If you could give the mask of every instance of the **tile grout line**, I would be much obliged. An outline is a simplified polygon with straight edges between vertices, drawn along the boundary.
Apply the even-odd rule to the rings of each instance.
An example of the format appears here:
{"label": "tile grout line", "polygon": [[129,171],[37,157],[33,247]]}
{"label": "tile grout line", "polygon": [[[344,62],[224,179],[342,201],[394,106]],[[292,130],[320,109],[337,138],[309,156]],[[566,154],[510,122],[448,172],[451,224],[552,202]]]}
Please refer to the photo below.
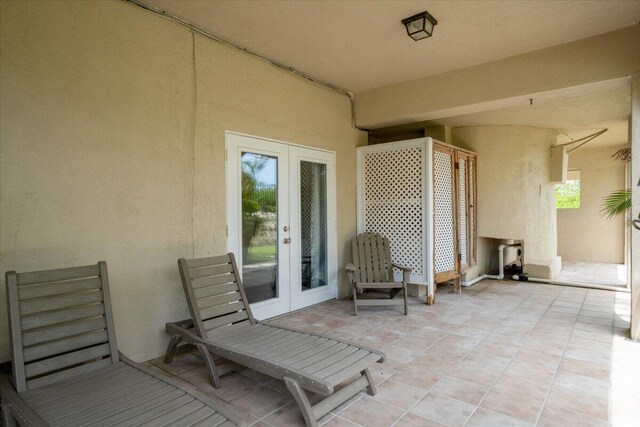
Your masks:
{"label": "tile grout line", "polygon": [[[340,414],[353,405],[367,396],[361,392],[358,398],[344,408],[338,413],[334,413],[334,417],[333,418],[338,417],[342,419],[345,419],[350,422],[356,425],[361,425],[346,418],[340,416]],[[402,414],[392,425],[394,425],[401,419],[408,414],[410,410],[415,404],[411,406],[408,410],[386,402],[380,400],[380,402],[393,407],[399,409],[404,412]],[[451,332],[447,332],[447,333],[433,342],[433,343],[423,350],[424,353],[429,349],[448,336]],[[397,372],[403,368],[396,371],[388,378],[383,379],[380,383],[376,385],[376,388],[380,386],[390,379]],[[452,309],[464,303],[462,302],[458,302],[457,304],[453,304],[450,308],[439,314],[443,314]],[[426,396],[429,392],[431,388],[430,388],[425,391],[425,393],[421,395],[416,404]],[[386,326],[390,322],[380,327]],[[393,344],[396,340],[389,344],[389,345]],[[410,363],[411,361],[404,364]],[[414,358],[412,361],[416,359]],[[327,422],[329,421],[331,420],[327,420]],[[380,328],[375,328],[378,329]],[[466,358],[466,353],[465,356]]]}
{"label": "tile grout line", "polygon": [[[397,424],[397,422],[409,413],[422,401],[426,395],[430,393],[433,388],[440,382],[440,380],[446,376],[462,363],[463,360],[477,347],[482,343],[486,337],[486,335],[480,342],[471,348],[469,350],[460,360],[460,361],[444,373],[440,379],[428,389],[425,394],[421,396],[419,400],[415,403],[395,422],[390,426],[393,427]],[[503,297],[509,292],[504,292],[498,297],[486,303],[482,308],[482,309],[486,308],[489,304],[493,303]],[[510,317],[507,316],[489,332],[488,336],[503,323]],[[518,308],[524,301],[524,300],[510,312],[510,314]],[[453,398],[442,396],[462,403],[466,403]],[[451,307],[453,308],[463,304],[463,301]],[[430,418],[422,417],[431,421],[440,422]],[[475,295],[485,292],[488,288],[484,290],[476,293]],[[534,289],[529,294],[527,298],[536,290]],[[467,419],[471,417],[472,413]],[[451,331],[447,335],[451,334]],[[537,290],[538,285],[536,285]]]}
{"label": "tile grout line", "polygon": [[589,294],[590,290],[587,290],[585,294],[581,304],[572,327],[571,332],[563,350],[555,372],[552,378],[550,386],[546,394],[541,407],[538,413],[535,424],[536,426],[539,425],[542,414],[543,413],[556,380],[558,373],[568,346],[574,333],[576,324],[578,323],[578,319],[583,306]]}
{"label": "tile grout line", "polygon": [[[562,289],[554,298],[549,305],[532,330],[527,335],[518,348],[518,349],[510,359],[503,369],[489,387],[481,399],[472,413],[465,422],[465,426],[477,411],[493,387],[496,385],[500,378],[511,364],[515,356],[522,348],[533,332],[539,325],[543,318],[548,313],[562,291]],[[540,409],[534,425],[536,425],[541,412],[544,406],[544,402]],[[570,333],[565,346],[567,346],[571,335]],[[499,413],[503,415],[507,415],[499,412],[489,410],[492,412]],[[560,362],[556,368],[556,373],[559,366]],[[551,384],[553,384],[553,380],[552,378]],[[571,332],[573,334],[573,327]],[[563,360],[561,356],[560,361]],[[539,287],[535,289],[541,289]],[[576,316],[576,322],[577,320],[577,314]],[[551,387],[550,385],[549,392]],[[574,325],[575,327],[575,320]]]}

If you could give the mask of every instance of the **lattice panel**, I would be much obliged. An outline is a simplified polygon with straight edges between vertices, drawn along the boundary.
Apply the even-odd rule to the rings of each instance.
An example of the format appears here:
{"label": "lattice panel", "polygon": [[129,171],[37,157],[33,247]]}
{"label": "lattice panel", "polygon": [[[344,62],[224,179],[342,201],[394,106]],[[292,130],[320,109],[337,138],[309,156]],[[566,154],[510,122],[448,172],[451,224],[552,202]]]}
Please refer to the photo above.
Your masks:
{"label": "lattice panel", "polygon": [[450,271],[455,269],[454,236],[454,216],[453,203],[454,199],[453,190],[453,176],[451,156],[452,155],[438,151],[434,151],[434,236],[435,268],[435,273]]}
{"label": "lattice panel", "polygon": [[324,245],[320,248],[319,242],[324,243],[326,239],[327,221],[326,208],[327,204],[326,181],[326,166],[322,164],[303,161],[300,165],[300,189],[301,223],[302,256],[312,258],[316,256],[320,253],[324,253]]}
{"label": "lattice panel", "polygon": [[459,195],[458,193],[459,201],[459,250],[461,258],[461,263],[466,264],[468,263],[467,243],[467,197],[467,161],[462,159],[459,163]]}
{"label": "lattice panel", "polygon": [[469,212],[469,217],[470,227],[469,225],[471,240],[471,246],[469,249],[471,253],[470,259],[475,263],[476,256],[474,248],[475,248],[476,225],[475,202],[475,161],[472,159],[470,159],[469,164],[469,201],[470,205]]}
{"label": "lattice panel", "polygon": [[407,149],[366,154],[363,161],[364,207],[364,231],[377,232],[390,239],[392,262],[413,267],[412,274],[423,275],[423,201],[422,197],[423,189],[422,148]]}

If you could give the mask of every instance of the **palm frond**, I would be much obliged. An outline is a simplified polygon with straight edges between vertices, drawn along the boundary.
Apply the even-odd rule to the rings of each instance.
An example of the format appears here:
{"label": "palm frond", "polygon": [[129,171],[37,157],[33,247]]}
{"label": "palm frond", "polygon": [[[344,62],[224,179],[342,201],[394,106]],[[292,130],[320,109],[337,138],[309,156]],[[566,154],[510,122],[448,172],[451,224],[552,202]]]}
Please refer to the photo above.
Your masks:
{"label": "palm frond", "polygon": [[628,147],[627,148],[623,148],[615,152],[611,157],[615,159],[616,160],[623,162],[630,162],[631,160],[631,149],[632,148]]}
{"label": "palm frond", "polygon": [[603,199],[600,212],[604,216],[611,218],[618,215],[624,214],[627,210],[631,208],[631,191],[628,189],[615,191],[611,193]]}

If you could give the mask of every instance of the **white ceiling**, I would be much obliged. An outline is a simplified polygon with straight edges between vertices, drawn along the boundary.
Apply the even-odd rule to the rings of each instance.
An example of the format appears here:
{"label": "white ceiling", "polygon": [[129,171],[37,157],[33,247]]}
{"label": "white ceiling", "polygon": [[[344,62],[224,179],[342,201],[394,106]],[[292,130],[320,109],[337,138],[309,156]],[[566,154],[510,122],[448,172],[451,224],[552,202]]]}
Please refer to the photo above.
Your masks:
{"label": "white ceiling", "polygon": [[[241,1],[203,0],[140,0],[145,3],[179,17],[212,34],[228,40],[346,90],[358,92],[461,68],[584,38],[636,24],[640,21],[640,1],[583,1],[518,1],[514,0],[468,1],[335,1],[247,0]],[[426,9],[439,21],[431,38],[416,42],[408,37],[400,20]]]}

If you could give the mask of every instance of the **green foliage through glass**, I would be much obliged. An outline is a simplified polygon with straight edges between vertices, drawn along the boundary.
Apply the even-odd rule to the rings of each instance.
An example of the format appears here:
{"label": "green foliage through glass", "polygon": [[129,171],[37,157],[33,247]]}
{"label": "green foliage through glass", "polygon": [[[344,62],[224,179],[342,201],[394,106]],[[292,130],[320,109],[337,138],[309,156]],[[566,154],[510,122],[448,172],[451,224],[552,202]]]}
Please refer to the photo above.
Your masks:
{"label": "green foliage through glass", "polygon": [[562,184],[557,184],[555,189],[556,201],[556,207],[559,209],[573,209],[580,208],[580,180],[572,180]]}

